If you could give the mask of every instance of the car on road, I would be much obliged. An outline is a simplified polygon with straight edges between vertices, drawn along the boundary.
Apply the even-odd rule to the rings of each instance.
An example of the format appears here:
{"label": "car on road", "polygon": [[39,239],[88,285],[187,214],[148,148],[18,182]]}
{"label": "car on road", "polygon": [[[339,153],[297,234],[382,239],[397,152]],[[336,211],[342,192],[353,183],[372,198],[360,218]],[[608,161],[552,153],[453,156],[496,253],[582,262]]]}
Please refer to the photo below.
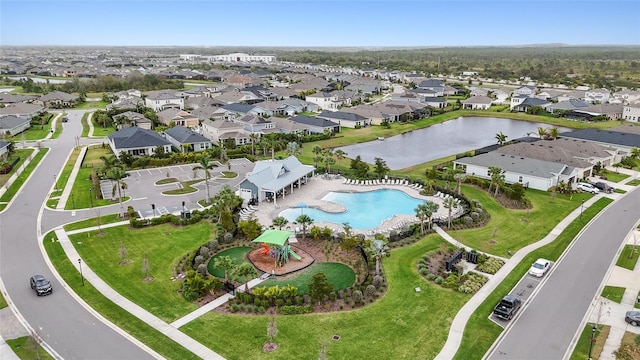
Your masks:
{"label": "car on road", "polygon": [[590,184],[592,185],[601,191],[608,193],[612,193],[615,189],[609,185],[603,182],[595,182]]}
{"label": "car on road", "polygon": [[640,311],[627,311],[625,314],[625,321],[630,324],[634,326],[639,326],[640,324]]}
{"label": "car on road", "polygon": [[68,120],[68,117],[63,117],[62,120],[62,122],[68,122],[69,118]]}
{"label": "car on road", "polygon": [[541,258],[539,258],[533,263],[528,272],[531,275],[536,277],[540,277],[544,276],[551,266],[551,262],[548,260]]}
{"label": "car on road", "polygon": [[49,281],[42,275],[37,274],[30,277],[30,287],[35,291],[38,296],[48,295],[52,293],[52,287]]}
{"label": "car on road", "polygon": [[589,183],[581,182],[580,182],[575,186],[580,190],[594,194],[596,194],[600,192],[600,190],[594,186]]}

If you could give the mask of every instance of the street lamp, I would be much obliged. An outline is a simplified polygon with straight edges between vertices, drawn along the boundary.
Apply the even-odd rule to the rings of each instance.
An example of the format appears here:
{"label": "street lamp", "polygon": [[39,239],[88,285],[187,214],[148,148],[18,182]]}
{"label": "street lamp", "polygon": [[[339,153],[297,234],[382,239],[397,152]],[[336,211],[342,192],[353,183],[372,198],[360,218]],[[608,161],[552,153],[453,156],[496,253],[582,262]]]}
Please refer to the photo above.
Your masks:
{"label": "street lamp", "polygon": [[155,204],[151,204],[152,212],[152,218],[156,217],[155,216]]}
{"label": "street lamp", "polygon": [[583,208],[583,207],[585,200],[583,199],[582,198],[580,215],[580,220],[582,220]]}
{"label": "street lamp", "polygon": [[592,333],[590,341],[589,354],[588,360],[589,360],[593,359],[591,357],[593,344],[595,341],[595,334],[597,329],[595,325],[592,328]]}
{"label": "street lamp", "polygon": [[93,201],[92,192],[92,188],[89,188],[90,196],[91,209],[93,206]]}
{"label": "street lamp", "polygon": [[84,279],[82,271],[81,259],[79,258],[78,260],[79,268],[81,276],[82,286],[84,286]]}

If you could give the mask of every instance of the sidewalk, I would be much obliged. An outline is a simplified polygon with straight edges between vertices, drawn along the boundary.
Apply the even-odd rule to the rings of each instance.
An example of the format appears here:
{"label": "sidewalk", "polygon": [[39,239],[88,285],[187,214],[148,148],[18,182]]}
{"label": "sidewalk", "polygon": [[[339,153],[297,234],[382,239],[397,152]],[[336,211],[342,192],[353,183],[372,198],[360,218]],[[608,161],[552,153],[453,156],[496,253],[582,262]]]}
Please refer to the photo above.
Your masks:
{"label": "sidewalk", "polygon": [[[492,276],[489,280],[460,310],[456,315],[451,325],[446,343],[438,354],[435,359],[442,360],[453,359],[461,343],[464,330],[469,319],[474,312],[495,289],[513,270],[522,260],[526,255],[533,251],[554,241],[559,234],[573,221],[580,216],[581,211],[581,207],[578,207],[552,229],[549,234],[539,241],[529,245],[519,250],[509,259],[505,263],[496,274]],[[598,195],[584,202],[584,210],[590,206],[602,196]]]}
{"label": "sidewalk", "polygon": [[[640,334],[640,327],[635,327],[628,324],[624,321],[626,311],[633,310],[640,310],[634,308],[640,288],[640,261],[638,261],[633,270],[626,269],[621,267],[615,266],[606,282],[607,286],[623,287],[625,290],[623,297],[620,303],[614,302],[600,296],[595,304],[593,304],[589,318],[589,322],[594,323],[598,323],[611,326],[610,331],[599,358],[601,360],[616,360],[614,352],[618,350],[625,332],[628,331],[636,334]],[[633,245],[635,236],[631,235],[627,240],[627,245]],[[634,234],[640,241],[640,230],[635,229]]]}
{"label": "sidewalk", "polygon": [[[80,168],[83,160],[88,149],[88,146],[84,146],[81,150],[67,181],[55,209],[59,207],[64,209],[73,188],[74,183]],[[58,175],[59,178],[64,168],[63,167]],[[75,148],[71,150],[72,154]],[[54,183],[54,188],[56,185]]]}

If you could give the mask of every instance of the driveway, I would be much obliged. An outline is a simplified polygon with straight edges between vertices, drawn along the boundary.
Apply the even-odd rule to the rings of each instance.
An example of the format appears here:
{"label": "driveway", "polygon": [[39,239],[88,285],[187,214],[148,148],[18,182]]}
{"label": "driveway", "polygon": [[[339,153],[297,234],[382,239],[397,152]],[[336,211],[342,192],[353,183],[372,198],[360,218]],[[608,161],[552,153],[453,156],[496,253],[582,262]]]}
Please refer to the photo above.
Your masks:
{"label": "driveway", "polygon": [[538,293],[525,307],[515,321],[498,340],[486,358],[491,359],[562,359],[572,347],[571,343],[577,331],[582,327],[585,316],[593,302],[609,269],[615,261],[617,255],[629,232],[638,220],[640,212],[640,190],[636,189],[613,203],[579,234],[574,243],[551,270],[546,281]]}

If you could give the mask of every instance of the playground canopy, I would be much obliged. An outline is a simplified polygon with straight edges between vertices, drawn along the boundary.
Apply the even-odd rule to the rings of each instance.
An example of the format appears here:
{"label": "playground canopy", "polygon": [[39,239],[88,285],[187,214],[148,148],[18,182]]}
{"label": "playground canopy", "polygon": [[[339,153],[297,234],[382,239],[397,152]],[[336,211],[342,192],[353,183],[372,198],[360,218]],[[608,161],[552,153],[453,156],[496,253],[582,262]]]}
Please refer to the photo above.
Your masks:
{"label": "playground canopy", "polygon": [[258,243],[264,243],[276,245],[280,246],[284,246],[288,238],[294,234],[288,231],[276,230],[271,230],[271,229],[264,232],[257,238],[251,242]]}

